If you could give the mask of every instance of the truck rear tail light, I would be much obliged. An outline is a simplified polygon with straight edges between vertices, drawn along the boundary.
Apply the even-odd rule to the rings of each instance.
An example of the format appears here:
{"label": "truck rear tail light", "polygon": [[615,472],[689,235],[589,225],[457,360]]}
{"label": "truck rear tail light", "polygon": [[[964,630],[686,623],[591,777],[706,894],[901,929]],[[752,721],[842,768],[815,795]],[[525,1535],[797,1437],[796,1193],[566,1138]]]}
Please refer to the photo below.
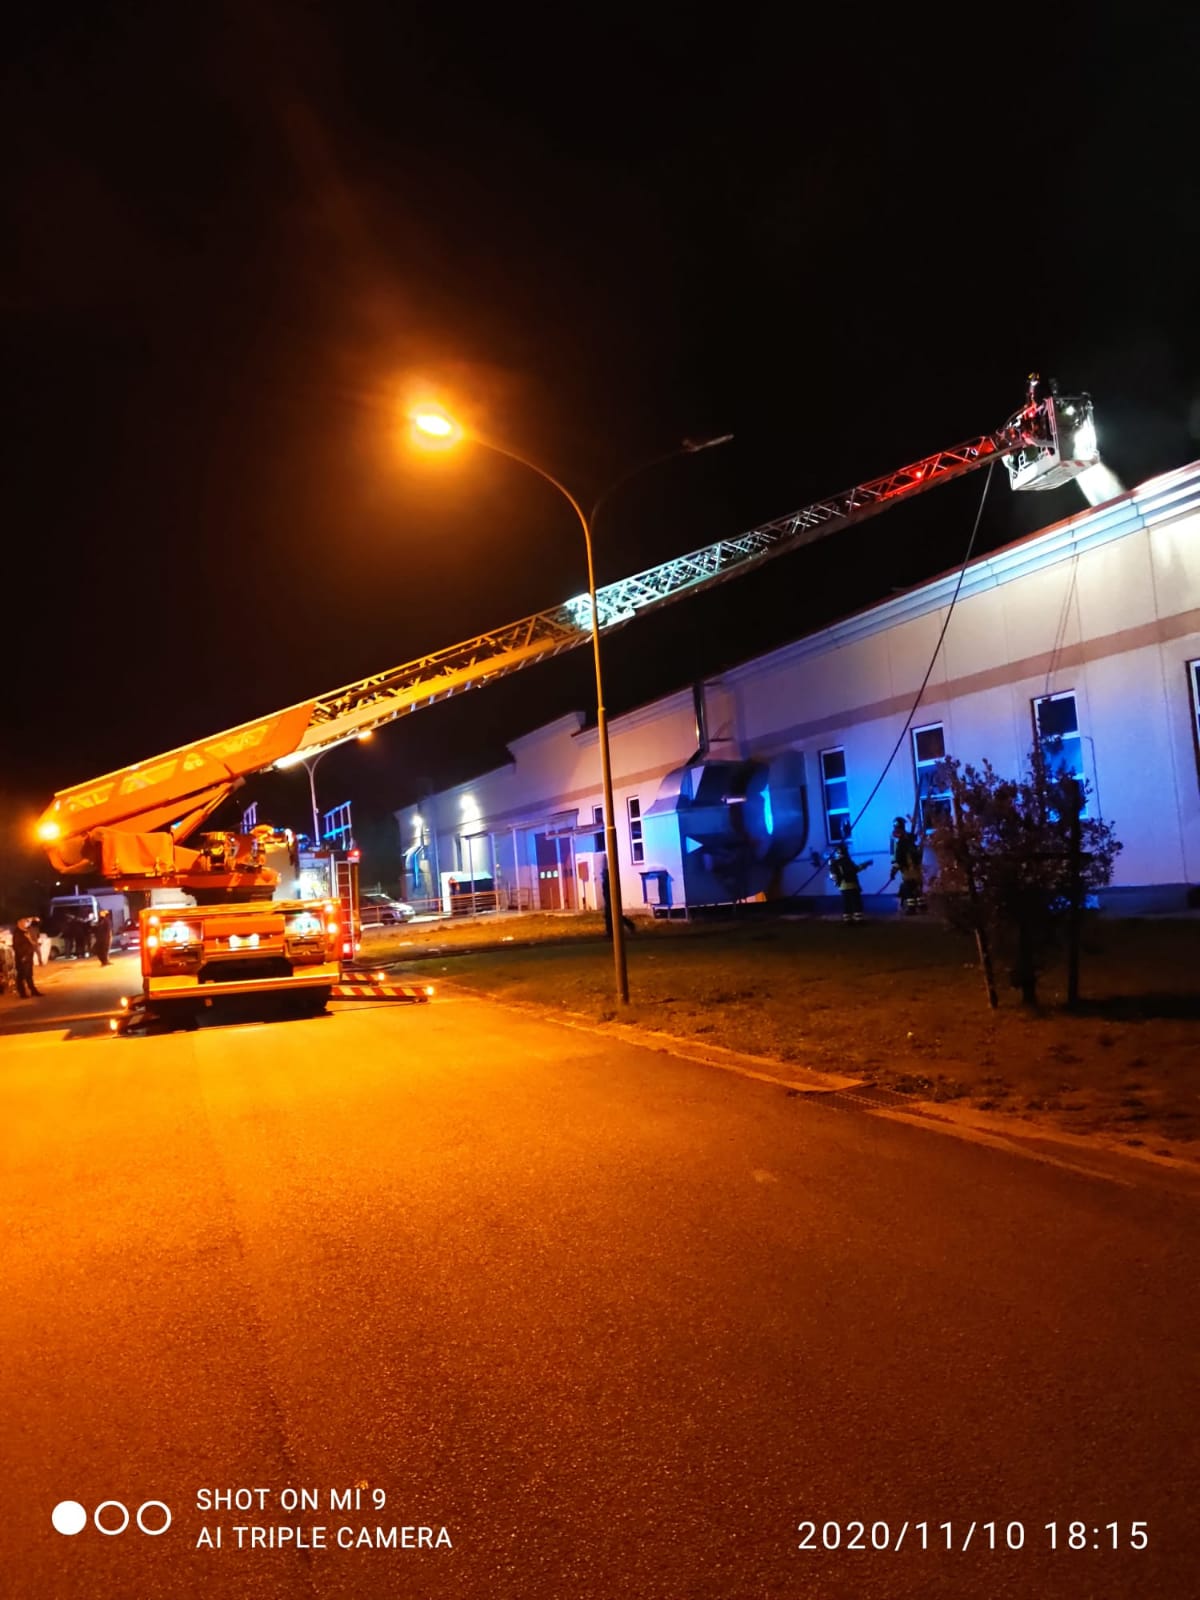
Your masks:
{"label": "truck rear tail light", "polygon": [[162,917],[155,915],[146,918],[147,934],[142,944],[144,973],[177,973],[191,970],[202,963],[204,951],[204,930],[202,922],[168,914]]}

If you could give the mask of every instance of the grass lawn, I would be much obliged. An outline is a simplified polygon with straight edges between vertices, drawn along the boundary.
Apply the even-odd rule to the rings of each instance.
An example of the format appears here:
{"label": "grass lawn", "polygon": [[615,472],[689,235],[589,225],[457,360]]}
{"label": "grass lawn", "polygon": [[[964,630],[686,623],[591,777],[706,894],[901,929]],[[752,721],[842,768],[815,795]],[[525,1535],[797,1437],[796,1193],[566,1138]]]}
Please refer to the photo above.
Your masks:
{"label": "grass lawn", "polygon": [[[632,1004],[619,1020],[816,1069],[849,1073],[924,1100],[951,1101],[1200,1160],[1200,919],[1101,920],[1088,931],[1078,1013],[1063,1010],[1065,971],[1053,969],[1042,978],[1040,1010],[1025,1011],[1014,990],[1003,988],[998,1012],[988,1011],[972,942],[929,919],[878,921],[852,927],[826,920],[730,924],[644,924],[627,940]],[[603,1021],[615,1020],[612,961],[597,917],[541,915],[408,928],[371,943],[378,959],[421,958],[421,970],[489,993]],[[482,940],[501,944],[487,952],[449,955]]]}

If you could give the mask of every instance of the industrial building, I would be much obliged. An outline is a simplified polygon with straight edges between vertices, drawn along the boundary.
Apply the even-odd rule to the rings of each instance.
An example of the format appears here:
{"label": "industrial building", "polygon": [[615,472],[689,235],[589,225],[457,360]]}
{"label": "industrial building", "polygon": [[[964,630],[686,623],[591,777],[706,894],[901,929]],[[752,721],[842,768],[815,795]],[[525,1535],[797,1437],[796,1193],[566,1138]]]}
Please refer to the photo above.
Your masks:
{"label": "industrial building", "polygon": [[[1124,846],[1106,902],[1132,912],[1181,908],[1200,883],[1200,462],[1164,476],[785,646],[609,721],[621,878],[625,909],[666,915],[754,898],[833,896],[833,885],[812,860],[853,827],[853,854],[875,861],[862,877],[869,907],[888,879],[891,819],[917,811],[927,826],[942,804],[934,774],[942,756],[991,761],[999,772],[1017,775],[1036,736],[1056,736],[1062,757],[1090,786],[1089,812],[1112,822]],[[436,896],[458,885],[495,886],[501,904],[544,909],[596,909],[603,852],[601,774],[597,732],[580,711],[511,741],[508,764],[397,812],[411,897]]]}

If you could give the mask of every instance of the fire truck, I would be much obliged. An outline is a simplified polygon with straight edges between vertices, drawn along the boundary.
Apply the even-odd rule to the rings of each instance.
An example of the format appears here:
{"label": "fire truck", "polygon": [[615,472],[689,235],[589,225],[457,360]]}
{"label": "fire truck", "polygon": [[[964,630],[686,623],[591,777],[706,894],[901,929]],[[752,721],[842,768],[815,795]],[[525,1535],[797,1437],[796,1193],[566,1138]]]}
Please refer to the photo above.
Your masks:
{"label": "fire truck", "polygon": [[[434,994],[430,986],[386,980],[385,974],[358,972],[361,931],[358,904],[358,852],[323,849],[300,856],[294,834],[261,827],[250,834],[208,833],[198,839],[197,858],[183,869],[158,873],[149,880],[158,892],[139,916],[142,994],[123,1000],[113,1027],[120,1033],[143,1023],[192,1023],[202,1010],[238,997],[268,996],[276,1000],[275,1014],[314,1015],[323,1011],[330,999],[366,998],[423,1002]],[[147,876],[114,878],[125,888],[147,886]]]}
{"label": "fire truck", "polygon": [[[156,886],[182,892],[192,904],[155,904],[140,913],[143,1005],[158,1015],[183,1015],[200,1000],[266,992],[293,999],[293,1011],[321,1011],[358,954],[357,865],[354,855],[327,851],[306,860],[303,897],[294,894],[301,867],[297,842],[293,834],[262,827],[249,834],[208,833],[199,840],[198,860],[188,872],[164,874]],[[239,873],[253,878],[246,886],[235,886]],[[228,876],[235,884],[212,883]]]}
{"label": "fire truck", "polygon": [[[326,889],[317,897],[288,894],[297,877],[293,836],[264,826],[249,833],[199,831],[221,804],[255,772],[289,767],[413,712],[591,642],[593,596],[587,594],[530,617],[58,793],[39,821],[38,833],[57,872],[70,876],[99,875],[121,890],[170,889],[195,902],[185,907],[156,906],[141,913],[143,990],[128,1010],[140,1019],[190,1016],[216,998],[251,993],[291,994],[304,1009],[321,1010],[329,999],[362,990],[353,978],[357,923],[355,862],[331,856]],[[1012,489],[1045,491],[1099,466],[1091,398],[1043,393],[1034,374],[1023,405],[1002,427],[758,527],[596,590],[596,626],[608,633],[647,612],[720,583],[978,469],[1004,461]]]}

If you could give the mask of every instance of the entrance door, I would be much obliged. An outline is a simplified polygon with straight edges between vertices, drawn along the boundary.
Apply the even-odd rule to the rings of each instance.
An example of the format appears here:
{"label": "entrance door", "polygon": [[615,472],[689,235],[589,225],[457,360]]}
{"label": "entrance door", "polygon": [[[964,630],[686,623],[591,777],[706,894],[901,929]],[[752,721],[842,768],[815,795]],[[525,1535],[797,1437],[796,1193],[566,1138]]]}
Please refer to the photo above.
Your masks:
{"label": "entrance door", "polygon": [[562,887],[560,879],[559,856],[555,840],[539,833],[535,835],[535,844],[538,879],[538,907],[543,910],[561,910],[563,905]]}
{"label": "entrance door", "polygon": [[564,908],[574,910],[578,908],[578,893],[575,873],[574,852],[574,841],[569,837],[560,837],[557,844],[560,866],[560,879]]}

